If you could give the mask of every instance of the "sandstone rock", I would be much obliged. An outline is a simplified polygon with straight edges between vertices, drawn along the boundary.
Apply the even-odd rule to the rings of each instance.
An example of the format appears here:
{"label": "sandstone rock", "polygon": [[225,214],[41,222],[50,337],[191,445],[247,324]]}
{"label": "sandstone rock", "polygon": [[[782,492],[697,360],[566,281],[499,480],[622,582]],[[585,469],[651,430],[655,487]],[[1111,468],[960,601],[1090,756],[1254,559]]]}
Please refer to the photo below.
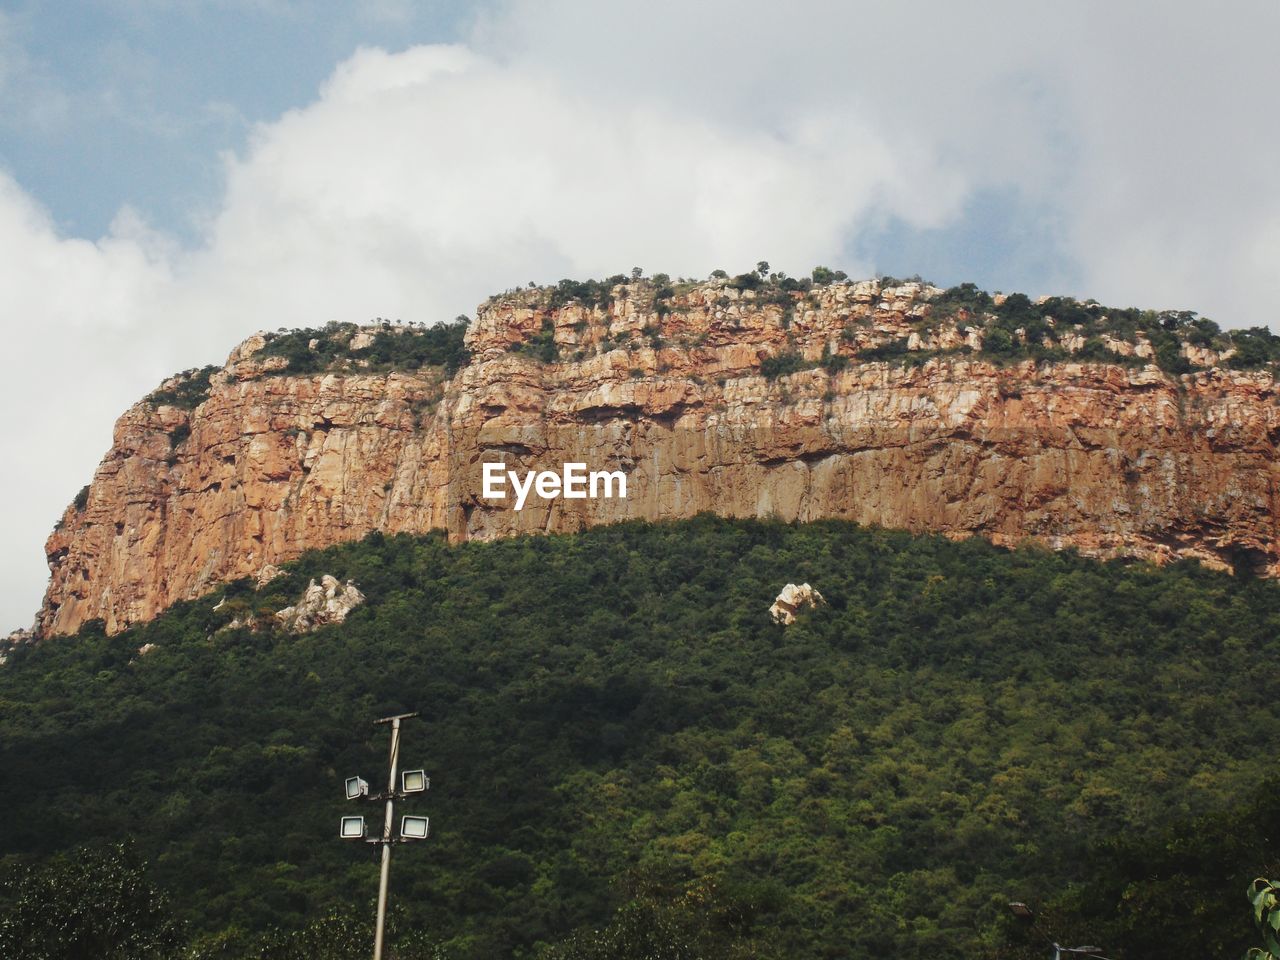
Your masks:
{"label": "sandstone rock", "polygon": [[[69,506],[46,546],[52,577],[37,624],[41,635],[66,634],[97,617],[114,633],[237,577],[256,577],[307,550],[383,533],[445,531],[453,542],[529,533],[572,532],[602,523],[691,517],[699,512],[805,521],[824,517],[1015,544],[1029,538],[1097,557],[1128,556],[1163,562],[1184,558],[1280,576],[1280,455],[1280,389],[1269,373],[1208,369],[1179,381],[1152,365],[1136,368],[1094,362],[998,366],[978,357],[935,357],[913,368],[880,360],[765,379],[760,361],[787,350],[815,360],[830,346],[843,355],[905,339],[920,326],[914,318],[931,289],[914,284],[882,291],[875,281],[817,287],[788,313],[761,298],[731,300],[719,281],[682,289],[660,316],[644,284],[621,285],[610,303],[548,308],[544,290],[494,298],[480,307],[465,336],[473,359],[446,382],[436,370],[262,376],[287,360],[254,358],[252,337],[211,380],[210,397],[194,412],[140,403],[121,416],[82,511]],[[556,469],[569,460],[627,473],[627,499],[532,500],[523,510],[481,497],[481,464],[488,458],[518,469]],[[508,348],[540,334],[545,322],[567,346],[552,364]],[[182,424],[191,430],[175,457],[169,434]],[[971,328],[965,342],[980,348],[980,330]],[[941,328],[922,347],[946,342]]]}
{"label": "sandstone rock", "polygon": [[256,578],[256,587],[261,588],[284,574],[284,570],[272,563],[266,563],[259,572]]}
{"label": "sandstone rock", "polygon": [[774,621],[783,625],[789,625],[795,622],[795,614],[799,609],[826,603],[820,592],[807,583],[799,585],[788,583],[782,590],[775,600],[769,611]]}
{"label": "sandstone rock", "polygon": [[1106,348],[1112,352],[1120,356],[1134,356],[1136,352],[1134,344],[1103,334],[1100,338]]}
{"label": "sandstone rock", "polygon": [[1223,359],[1215,350],[1189,343],[1182,343],[1181,352],[1193,366],[1208,367],[1214,367]]}
{"label": "sandstone rock", "polygon": [[1077,333],[1071,333],[1063,336],[1060,341],[1063,348],[1071,353],[1075,353],[1082,349],[1086,339],[1081,335]]}
{"label": "sandstone rock", "polygon": [[298,604],[282,609],[275,614],[275,618],[286,631],[294,634],[311,632],[325,625],[342,623],[352,609],[365,601],[365,597],[350,580],[343,584],[330,575],[323,575],[319,584],[312,578]]}
{"label": "sandstone rock", "polygon": [[152,643],[145,643],[138,648],[137,655],[140,657],[144,656],[152,652],[156,649],[156,645]]}
{"label": "sandstone rock", "polygon": [[260,332],[252,335],[235,347],[227,359],[227,366],[249,359],[267,343],[267,336],[265,332]]}

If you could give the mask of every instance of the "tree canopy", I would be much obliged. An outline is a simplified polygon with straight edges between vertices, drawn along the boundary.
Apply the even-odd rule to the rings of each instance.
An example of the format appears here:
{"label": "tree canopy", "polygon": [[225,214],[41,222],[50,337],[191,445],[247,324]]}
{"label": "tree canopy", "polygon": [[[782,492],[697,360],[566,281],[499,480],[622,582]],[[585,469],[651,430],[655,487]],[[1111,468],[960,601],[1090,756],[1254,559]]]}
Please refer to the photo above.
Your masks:
{"label": "tree canopy", "polygon": [[[450,547],[441,537],[378,536],[305,556],[261,591],[242,581],[113,637],[97,626],[17,652],[0,673],[0,800],[6,815],[0,870],[42,870],[79,845],[133,840],[169,915],[212,956],[269,956],[263,943],[300,942],[328,918],[369,916],[378,867],[369,849],[337,840],[344,776],[377,777],[385,762],[385,731],[370,720],[412,708],[423,716],[406,724],[402,761],[432,774],[431,792],[401,810],[431,815],[432,840],[397,851],[391,882],[400,939],[453,958],[602,957],[603,944],[632,943],[644,956],[920,957],[1016,956],[1023,949],[1002,915],[1008,899],[1048,904],[1068,929],[1123,935],[1122,903],[1155,916],[1169,897],[1133,898],[1135,861],[1212,821],[1223,834],[1250,837],[1240,807],[1272,770],[1279,700],[1280,592],[1276,584],[1218,574],[1195,565],[1102,564],[1029,546],[1015,551],[828,522],[798,525],[704,518]],[[1168,886],[1225,892],[1191,898],[1224,945],[1239,952],[1255,941],[1242,891],[1274,855],[1244,840],[1218,854],[1161,861]],[[225,625],[239,612],[283,607],[321,572],[355,580],[369,600],[343,624],[302,636]],[[812,582],[828,600],[784,629],[766,611],[786,582]],[[1184,924],[1141,942],[1175,952]],[[724,929],[723,953],[709,952],[702,929]],[[1107,956],[1139,958],[1137,937]]]}

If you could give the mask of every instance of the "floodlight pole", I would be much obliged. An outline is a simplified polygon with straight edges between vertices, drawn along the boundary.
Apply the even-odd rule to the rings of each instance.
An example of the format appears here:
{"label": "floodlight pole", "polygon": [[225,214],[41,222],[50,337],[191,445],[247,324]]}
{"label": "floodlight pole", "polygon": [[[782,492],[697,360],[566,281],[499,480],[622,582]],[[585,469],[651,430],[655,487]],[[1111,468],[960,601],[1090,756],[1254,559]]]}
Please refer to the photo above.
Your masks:
{"label": "floodlight pole", "polygon": [[391,724],[391,739],[389,765],[389,777],[386,798],[384,826],[381,841],[382,853],[373,960],[382,960],[386,907],[387,903],[394,815],[393,804],[397,786],[396,781],[400,740],[400,725],[402,720],[418,716],[417,712],[383,718],[373,722],[378,725]]}

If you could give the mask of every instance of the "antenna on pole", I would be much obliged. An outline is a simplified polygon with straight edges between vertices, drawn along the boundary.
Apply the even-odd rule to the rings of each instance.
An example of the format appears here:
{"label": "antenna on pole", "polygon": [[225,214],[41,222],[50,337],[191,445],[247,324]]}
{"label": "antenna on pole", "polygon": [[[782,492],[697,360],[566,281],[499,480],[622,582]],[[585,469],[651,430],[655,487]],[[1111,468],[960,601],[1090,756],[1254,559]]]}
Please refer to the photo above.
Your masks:
{"label": "antenna on pole", "polygon": [[381,862],[373,960],[382,960],[392,844],[426,839],[429,832],[429,817],[403,816],[399,836],[392,837],[394,821],[394,801],[429,789],[430,781],[422,769],[404,770],[397,785],[402,720],[421,716],[417,711],[381,718],[372,722],[376,725],[390,725],[391,731],[387,788],[383,794],[369,795],[367,782],[358,776],[347,778],[345,786],[347,800],[385,801],[384,821],[380,837],[367,837],[364,816],[346,816],[342,818],[340,836],[344,839],[362,839],[369,843],[382,846]]}

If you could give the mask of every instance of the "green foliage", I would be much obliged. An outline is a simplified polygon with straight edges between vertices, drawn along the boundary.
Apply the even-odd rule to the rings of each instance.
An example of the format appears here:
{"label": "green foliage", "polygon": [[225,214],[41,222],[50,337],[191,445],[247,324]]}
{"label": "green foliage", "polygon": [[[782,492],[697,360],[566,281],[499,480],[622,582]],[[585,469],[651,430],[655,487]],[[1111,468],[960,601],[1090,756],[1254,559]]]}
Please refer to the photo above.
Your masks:
{"label": "green foliage", "polygon": [[[288,361],[282,373],[301,375],[325,371],[340,361],[353,358],[348,342],[357,329],[355,324],[341,324],[333,323],[322,329],[304,328],[267,335],[266,343],[254,355],[259,358],[284,357]],[[310,343],[316,340],[316,348],[312,350]]]}
{"label": "green foliage", "polygon": [[975,316],[986,313],[993,308],[993,299],[989,294],[981,290],[974,283],[963,283],[946,290],[932,302],[932,308],[940,314],[953,315],[962,312]]}
{"label": "green foliage", "polygon": [[149,881],[131,845],[121,844],[106,848],[86,847],[56,856],[37,866],[8,863],[0,874],[0,956],[25,960],[147,960],[168,960],[184,940],[181,929],[171,916],[164,894]]}
{"label": "green foliage", "polygon": [[1193,319],[1187,329],[1187,340],[1194,345],[1203,346],[1210,346],[1214,344],[1221,332],[1217,324],[1210,319],[1201,317]]}
{"label": "green foliage", "polygon": [[664,896],[658,891],[645,893],[622,906],[604,929],[579,932],[554,947],[541,949],[536,960],[750,960],[778,955],[762,944],[768,933],[755,930],[758,919],[758,906],[745,900],[726,897],[714,882],[704,880],[691,884],[676,896]]}
{"label": "green foliage", "polygon": [[451,322],[428,327],[402,331],[393,329],[379,331],[369,346],[352,354],[356,359],[367,358],[375,370],[394,369],[416,369],[433,366],[442,368],[450,376],[469,361],[469,354],[464,345],[463,340],[469,322],[467,317],[461,316]]}
{"label": "green foliage", "polygon": [[813,368],[814,364],[804,359],[803,355],[796,351],[789,351],[771,355],[763,359],[761,363],[761,372],[767,379],[771,380],[807,369]]}
{"label": "green foliage", "polygon": [[551,290],[548,305],[552,309],[558,309],[568,304],[577,302],[587,306],[602,306],[608,303],[612,295],[613,286],[627,282],[627,278],[621,275],[617,275],[602,281],[591,279],[584,281],[577,281],[570,279],[563,279]]}
{"label": "green foliage", "polygon": [[286,357],[288,362],[282,373],[295,374],[315,373],[351,366],[356,360],[368,361],[368,369],[375,371],[416,370],[425,367],[440,367],[450,375],[470,359],[463,340],[469,320],[463,315],[453,321],[428,327],[394,327],[388,324],[378,331],[369,346],[353,350],[349,343],[357,328],[352,324],[332,324],[320,329],[302,329],[270,335],[266,344],[256,353],[258,357]]}
{"label": "green foliage", "polygon": [[1229,360],[1230,366],[1240,369],[1255,369],[1280,360],[1280,338],[1265,327],[1255,327],[1243,330],[1232,331],[1231,340],[1236,352]]}
{"label": "green foliage", "polygon": [[540,330],[527,342],[514,344],[511,349],[517,352],[527,353],[543,363],[555,362],[559,356],[559,348],[555,340],[555,331],[553,319],[549,317],[543,319]]}
{"label": "green foliage", "polygon": [[818,266],[813,268],[811,275],[812,282],[816,285],[826,285],[834,282],[846,280],[848,277],[844,271],[838,270],[833,270],[824,266]]}
{"label": "green foliage", "polygon": [[[1234,344],[1238,354],[1226,363],[1239,368],[1256,368],[1280,361],[1280,340],[1263,327],[1224,335],[1214,322],[1189,311],[1159,311],[1105,308],[1092,301],[1084,303],[1066,297],[1050,297],[1036,303],[1018,292],[1005,297],[998,306],[995,299],[969,282],[944,291],[930,302],[928,316],[931,326],[948,320],[979,328],[983,334],[981,353],[999,362],[1023,360],[1052,361],[1077,360],[1135,366],[1150,362],[1138,356],[1120,356],[1107,347],[1103,336],[1133,343],[1140,334],[1152,344],[1155,363],[1170,376],[1191,372],[1194,367],[1181,350],[1184,343],[1222,350]],[[1072,353],[1057,344],[1066,332],[1085,336],[1085,347]]]}
{"label": "green foliage", "polygon": [[1085,340],[1079,351],[1075,354],[1076,358],[1082,361],[1105,362],[1111,362],[1116,355],[1110,350],[1099,336],[1091,336]]}
{"label": "green foliage", "polygon": [[1016,350],[1016,346],[1012,333],[1000,327],[995,327],[988,330],[982,341],[982,352],[991,354],[997,357],[1008,357],[1014,354]]}
{"label": "green foliage", "polygon": [[221,369],[213,364],[196,370],[189,370],[179,375],[177,383],[169,389],[159,389],[149,394],[146,401],[156,406],[168,405],[187,410],[192,410],[208,399],[211,390],[210,377]]}
{"label": "green foliage", "polygon": [[835,374],[847,368],[850,362],[850,357],[836,353],[831,353],[829,347],[825,348],[819,365],[830,374]]}
{"label": "green foliage", "polygon": [[1096,840],[1081,859],[1081,875],[1064,890],[1055,893],[1045,905],[1043,915],[1053,921],[1055,938],[1104,943],[1108,957],[1127,960],[1178,953],[1198,957],[1239,957],[1250,943],[1247,928],[1242,925],[1238,891],[1255,875],[1280,870],[1280,853],[1273,841],[1280,833],[1280,781],[1269,779],[1250,796],[1194,818],[1178,820],[1152,835],[1117,835]]}
{"label": "green foliage", "polygon": [[1192,371],[1192,366],[1188,359],[1183,355],[1181,349],[1182,341],[1177,337],[1163,330],[1153,332],[1148,336],[1154,347],[1156,363],[1165,372],[1175,376]]}
{"label": "green foliage", "polygon": [[[403,931],[421,930],[458,960],[601,948],[589,929],[638,940],[646,925],[674,935],[649,946],[662,951],[700,934],[676,901],[708,883],[751,910],[724,946],[793,958],[969,958],[1000,942],[1003,900],[1045,901],[1070,891],[1057,912],[1091,939],[1094,919],[1135,907],[1098,938],[1183,911],[1181,925],[1150,924],[1152,949],[1124,957],[1177,956],[1188,929],[1205,918],[1179,889],[1238,891],[1267,868],[1269,815],[1234,810],[1272,766],[1280,700],[1280,591],[1274,583],[1227,576],[1192,565],[1101,564],[1033,548],[1013,551],[828,522],[800,526],[702,517],[668,525],[623,524],[578,534],[449,546],[442,537],[378,536],[305,556],[260,592],[244,580],[114,637],[92,623],[78,634],[15,650],[0,674],[0,853],[38,865],[82,842],[132,836],[208,956],[252,956],[262,943],[289,941],[333,913],[368,916],[378,868],[369,848],[335,839],[343,776],[382,769],[387,741],[370,718],[415,707],[401,760],[430,770],[433,789],[411,807],[432,817],[433,840],[397,850],[391,887]],[[283,606],[320,572],[355,580],[369,598],[344,624],[299,637],[221,628],[241,609]],[[785,582],[813,582],[829,601],[783,630],[765,611]],[[627,889],[626,877],[660,871],[665,893]],[[1175,859],[1199,833],[1199,854]]]}
{"label": "green foliage", "polygon": [[[328,960],[361,960],[368,956],[375,937],[374,923],[375,909],[371,901],[365,909],[355,913],[350,907],[336,907],[298,929],[274,928],[255,936],[235,927],[197,938],[186,951],[184,960]],[[387,960],[447,960],[448,955],[429,932],[416,927],[406,919],[404,912],[392,904],[388,911],[385,935]]]}
{"label": "green foliage", "polygon": [[1263,878],[1257,878],[1250,884],[1247,894],[1254,912],[1255,923],[1264,945],[1263,947],[1251,947],[1247,953],[1248,960],[1277,960],[1280,956],[1280,888],[1273,882]]}
{"label": "green foliage", "polygon": [[77,493],[73,501],[74,509],[78,512],[83,512],[87,505],[90,489],[90,485],[84,485]]}
{"label": "green foliage", "polygon": [[660,315],[671,312],[667,302],[675,296],[675,289],[669,285],[664,283],[656,288],[653,297],[653,309]]}
{"label": "green foliage", "polygon": [[879,346],[860,351],[858,355],[859,360],[872,361],[896,360],[905,358],[909,355],[908,346],[908,338],[899,338],[884,343]]}

